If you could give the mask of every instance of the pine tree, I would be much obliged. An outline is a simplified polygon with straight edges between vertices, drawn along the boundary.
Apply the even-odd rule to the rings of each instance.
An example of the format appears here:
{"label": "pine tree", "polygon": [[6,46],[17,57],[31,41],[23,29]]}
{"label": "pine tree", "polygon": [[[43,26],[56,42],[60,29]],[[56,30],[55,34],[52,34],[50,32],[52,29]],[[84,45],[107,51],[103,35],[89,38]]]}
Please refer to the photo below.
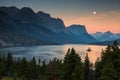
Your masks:
{"label": "pine tree", "polygon": [[113,65],[111,63],[107,63],[109,64],[104,65],[103,69],[100,71],[101,76],[97,79],[99,80],[117,80],[117,74],[115,70]]}
{"label": "pine tree", "polygon": [[41,59],[39,57],[38,62],[37,69],[38,79],[42,78],[41,77]]}
{"label": "pine tree", "polygon": [[0,73],[1,77],[4,76],[6,76],[6,72],[8,76],[8,73],[12,74],[10,73],[10,69],[8,72],[6,65],[6,58],[4,54],[0,54]]}
{"label": "pine tree", "polygon": [[46,76],[47,78],[46,74],[47,75],[46,73],[46,69],[47,65],[45,59],[44,61],[43,59],[42,64],[40,68],[40,70],[41,80],[46,80]]}
{"label": "pine tree", "polygon": [[51,59],[46,68],[46,72],[48,76],[48,80],[59,80],[60,79],[60,75],[61,71],[60,73],[62,63],[60,62],[62,61],[56,58],[55,57],[52,61]]}
{"label": "pine tree", "polygon": [[28,64],[28,74],[29,74],[28,78],[33,78],[34,79],[38,78],[37,70],[37,66],[35,57],[33,57],[33,58]]}
{"label": "pine tree", "polygon": [[19,67],[19,72],[22,77],[25,78],[29,76],[28,73],[28,63],[25,57],[23,57],[20,62]]}
{"label": "pine tree", "polygon": [[64,59],[63,66],[63,71],[62,80],[83,80],[83,75],[82,72],[83,74],[82,69],[82,64],[80,56],[77,54],[76,53],[73,47],[71,50],[69,48],[68,51]]}
{"label": "pine tree", "polygon": [[89,59],[88,54],[86,54],[84,64],[84,78],[85,80],[89,80],[90,78],[90,63]]}
{"label": "pine tree", "polygon": [[8,76],[12,76],[12,72],[11,74],[12,70],[13,62],[13,58],[11,53],[8,53],[7,57],[6,58],[6,67],[8,72],[7,73]]}
{"label": "pine tree", "polygon": [[96,67],[96,74],[97,80],[119,80],[120,78],[120,66],[119,68],[120,64],[120,50],[118,46],[116,40],[113,45],[110,46],[109,44],[107,48],[105,49],[107,50],[102,51],[101,60],[97,61],[96,64],[95,69]]}

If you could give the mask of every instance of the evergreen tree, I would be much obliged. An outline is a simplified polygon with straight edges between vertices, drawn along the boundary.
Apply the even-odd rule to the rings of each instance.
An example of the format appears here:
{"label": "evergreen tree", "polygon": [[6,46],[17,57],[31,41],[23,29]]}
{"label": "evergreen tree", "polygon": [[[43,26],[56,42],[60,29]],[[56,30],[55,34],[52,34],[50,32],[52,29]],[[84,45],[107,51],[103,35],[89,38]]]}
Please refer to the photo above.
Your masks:
{"label": "evergreen tree", "polygon": [[37,70],[37,66],[35,57],[33,57],[33,58],[28,64],[28,75],[29,73],[28,78],[33,78],[34,79],[38,78]]}
{"label": "evergreen tree", "polygon": [[46,80],[46,76],[47,78],[46,74],[47,75],[46,73],[46,69],[47,65],[45,60],[43,60],[42,63],[40,70],[41,80]]}
{"label": "evergreen tree", "polygon": [[120,78],[120,66],[119,68],[120,64],[120,50],[118,46],[116,41],[115,40],[114,45],[110,46],[109,44],[108,47],[107,46],[106,50],[102,51],[101,60],[97,61],[96,64],[96,74],[97,80],[119,80]]}
{"label": "evergreen tree", "polygon": [[98,57],[95,63],[95,79],[98,80],[98,77],[100,77],[101,63],[99,58]]}
{"label": "evergreen tree", "polygon": [[8,72],[6,68],[6,66],[5,55],[0,55],[0,73],[1,77],[6,75],[4,74],[7,72]]}
{"label": "evergreen tree", "polygon": [[23,57],[20,62],[19,68],[19,72],[20,74],[23,78],[23,79],[29,76],[28,73],[28,63],[26,59],[26,58]]}
{"label": "evergreen tree", "polygon": [[84,79],[86,80],[90,80],[90,63],[89,59],[88,54],[86,54],[84,64]]}
{"label": "evergreen tree", "polygon": [[8,72],[7,73],[8,76],[12,76],[12,72],[11,74],[12,70],[13,62],[13,58],[11,53],[8,53],[7,57],[6,58],[6,67]]}
{"label": "evergreen tree", "polygon": [[42,78],[41,77],[41,59],[39,57],[38,62],[37,69],[38,79]]}
{"label": "evergreen tree", "polygon": [[60,76],[61,64],[61,60],[60,60],[56,58],[55,57],[52,61],[51,59],[46,68],[47,79],[50,80],[59,80]]}
{"label": "evergreen tree", "polygon": [[117,76],[116,78],[117,74],[114,68],[114,67],[111,63],[107,63],[109,64],[104,65],[103,69],[100,71],[101,76],[97,79],[100,80],[117,80]]}
{"label": "evergreen tree", "polygon": [[83,80],[83,76],[82,72],[83,74],[82,69],[82,64],[80,56],[77,54],[76,53],[74,49],[72,47],[71,51],[69,48],[68,51],[64,59],[63,66],[63,71],[62,80]]}
{"label": "evergreen tree", "polygon": [[17,80],[17,76],[18,77],[16,72],[15,71],[12,79],[13,80]]}

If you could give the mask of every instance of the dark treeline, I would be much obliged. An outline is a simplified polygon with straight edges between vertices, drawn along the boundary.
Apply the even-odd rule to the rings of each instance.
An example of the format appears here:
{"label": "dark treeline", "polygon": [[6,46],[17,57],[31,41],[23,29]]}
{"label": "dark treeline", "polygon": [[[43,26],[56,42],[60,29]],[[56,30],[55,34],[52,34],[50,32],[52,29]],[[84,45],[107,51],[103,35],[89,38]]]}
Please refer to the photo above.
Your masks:
{"label": "dark treeline", "polygon": [[46,60],[42,61],[39,59],[36,63],[36,60],[34,56],[30,61],[26,60],[26,58],[13,58],[13,56],[9,53],[6,55],[0,55],[0,80],[4,77],[9,77],[13,80],[120,80],[120,50],[118,46],[117,47],[117,42],[114,42],[114,45],[112,46],[109,45],[106,49],[107,50],[103,50],[101,54],[101,58],[96,61],[95,65],[92,65],[89,60],[88,54],[86,54],[85,60],[86,61],[82,62],[80,57],[75,51],[73,48],[68,50],[63,60],[62,60],[55,58],[46,63]]}

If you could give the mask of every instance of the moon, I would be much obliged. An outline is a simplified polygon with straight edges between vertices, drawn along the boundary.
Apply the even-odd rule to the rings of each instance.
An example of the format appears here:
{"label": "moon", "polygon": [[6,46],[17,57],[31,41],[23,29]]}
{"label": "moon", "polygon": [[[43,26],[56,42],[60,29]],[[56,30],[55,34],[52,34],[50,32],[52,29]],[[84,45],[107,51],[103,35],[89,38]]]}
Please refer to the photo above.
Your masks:
{"label": "moon", "polygon": [[93,11],[93,13],[95,16],[97,12],[95,11]]}

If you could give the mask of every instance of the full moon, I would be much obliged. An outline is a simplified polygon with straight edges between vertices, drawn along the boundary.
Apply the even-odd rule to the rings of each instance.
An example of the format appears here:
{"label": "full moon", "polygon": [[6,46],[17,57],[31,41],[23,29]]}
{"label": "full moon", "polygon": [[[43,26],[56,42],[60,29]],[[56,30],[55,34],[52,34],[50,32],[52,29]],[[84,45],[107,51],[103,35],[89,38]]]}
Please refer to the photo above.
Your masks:
{"label": "full moon", "polygon": [[97,12],[95,11],[93,12],[94,16]]}

